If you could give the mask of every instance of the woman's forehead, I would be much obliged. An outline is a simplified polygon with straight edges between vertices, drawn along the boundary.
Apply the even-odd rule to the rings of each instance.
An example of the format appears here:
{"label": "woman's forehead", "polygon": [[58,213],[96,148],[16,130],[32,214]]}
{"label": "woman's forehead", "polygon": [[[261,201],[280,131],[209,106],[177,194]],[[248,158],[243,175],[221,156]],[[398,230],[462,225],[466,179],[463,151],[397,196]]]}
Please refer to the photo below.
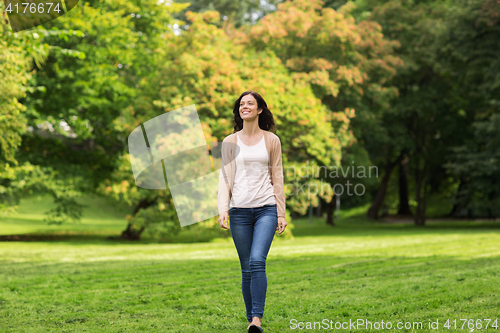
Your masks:
{"label": "woman's forehead", "polygon": [[254,99],[253,95],[249,94],[244,96],[243,96],[241,100],[242,101],[255,101],[255,97]]}

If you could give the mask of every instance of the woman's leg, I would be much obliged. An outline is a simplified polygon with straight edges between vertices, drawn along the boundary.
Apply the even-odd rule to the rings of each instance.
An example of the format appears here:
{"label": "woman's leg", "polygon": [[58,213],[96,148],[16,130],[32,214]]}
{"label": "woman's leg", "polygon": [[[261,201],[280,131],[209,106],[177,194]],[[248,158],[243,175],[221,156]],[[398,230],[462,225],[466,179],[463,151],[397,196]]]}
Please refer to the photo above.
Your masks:
{"label": "woman's leg", "polygon": [[266,205],[262,207],[254,208],[255,224],[253,232],[253,238],[250,256],[251,286],[250,285],[252,304],[252,317],[263,318],[265,302],[267,288],[266,261],[269,250],[275,234],[278,223],[277,208],[276,204],[272,205]]}
{"label": "woman's leg", "polygon": [[231,208],[229,211],[230,227],[230,231],[239,257],[242,274],[242,291],[246,309],[246,316],[249,323],[252,322],[252,302],[251,287],[250,254],[251,252],[254,228],[253,214],[251,208]]}

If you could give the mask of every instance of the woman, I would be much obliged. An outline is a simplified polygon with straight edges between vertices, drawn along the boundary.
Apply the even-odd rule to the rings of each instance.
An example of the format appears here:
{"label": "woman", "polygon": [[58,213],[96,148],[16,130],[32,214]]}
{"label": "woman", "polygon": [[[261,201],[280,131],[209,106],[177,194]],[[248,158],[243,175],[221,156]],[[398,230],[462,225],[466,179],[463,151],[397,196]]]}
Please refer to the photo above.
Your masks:
{"label": "woman", "polygon": [[267,279],[265,269],[266,259],[276,230],[280,236],[287,226],[285,215],[285,199],[283,187],[283,174],[280,138],[268,130],[275,126],[273,116],[263,98],[256,92],[246,91],[235,102],[233,111],[234,133],[224,138],[222,146],[222,166],[220,175],[218,199],[219,211],[219,223],[221,228],[229,229],[228,222],[229,216],[231,234],[240,260],[242,275],[242,290],[249,324],[247,332],[264,332],[261,327],[267,287]]}

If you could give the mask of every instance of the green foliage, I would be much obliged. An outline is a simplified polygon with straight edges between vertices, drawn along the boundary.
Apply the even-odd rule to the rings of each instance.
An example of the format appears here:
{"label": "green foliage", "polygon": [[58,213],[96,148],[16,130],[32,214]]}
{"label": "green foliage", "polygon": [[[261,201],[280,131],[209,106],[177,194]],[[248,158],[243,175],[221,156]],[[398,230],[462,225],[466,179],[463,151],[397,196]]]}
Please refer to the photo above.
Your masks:
{"label": "green foliage", "polygon": [[[20,102],[28,92],[36,91],[38,87],[31,86],[33,62],[39,67],[45,62],[51,46],[43,41],[43,36],[50,35],[60,38],[65,38],[69,35],[80,35],[79,31],[67,31],[53,30],[49,32],[42,28],[14,33],[4,20],[0,20],[0,130],[1,134],[0,139],[0,211],[6,213],[15,211],[21,197],[34,191],[41,191],[51,194],[56,204],[52,210],[48,211],[46,220],[50,223],[59,223],[70,220],[78,220],[81,215],[82,206],[75,201],[79,193],[73,188],[79,181],[78,177],[67,179],[58,175],[52,168],[34,165],[27,161],[18,162],[16,154],[22,142],[22,136],[27,133],[27,107]],[[3,12],[4,4],[0,3],[0,11]],[[73,55],[70,51],[66,53]]]}
{"label": "green foliage", "polygon": [[500,114],[494,114],[485,120],[478,120],[473,123],[474,132],[464,145],[452,148],[453,154],[449,161],[445,166],[462,181],[463,185],[456,200],[460,207],[470,207],[479,208],[484,216],[487,210],[497,210],[500,194],[499,190],[500,178],[500,147]]}
{"label": "green foliage", "polygon": [[182,11],[173,16],[186,22],[186,15],[188,11],[200,13],[207,11],[217,11],[220,15],[220,20],[214,24],[221,26],[226,22],[232,23],[236,27],[240,27],[246,25],[250,25],[254,23],[276,8],[275,5],[281,0],[269,0],[265,1],[255,0],[241,0],[237,1],[231,0],[178,0],[177,3],[189,3],[188,7]]}
{"label": "green foliage", "polygon": [[[490,104],[494,91],[488,98],[489,82],[494,82],[491,73],[499,72],[491,54],[499,50],[494,41],[498,39],[494,21],[498,11],[494,1],[485,0],[456,2],[424,1],[412,2],[396,0],[380,1],[363,0],[357,3],[359,9],[355,14],[359,20],[376,21],[382,26],[382,34],[401,43],[395,50],[397,56],[404,60],[404,65],[391,82],[399,90],[399,96],[392,101],[381,117],[379,131],[385,139],[373,141],[378,145],[372,146],[366,139],[367,148],[376,164],[383,165],[389,161],[394,161],[401,151],[409,151],[410,169],[414,179],[417,208],[416,220],[423,221],[425,215],[426,197],[431,193],[446,188],[449,177],[443,165],[449,161],[450,148],[462,145],[472,134],[471,122],[484,110],[483,105]],[[493,67],[485,65],[491,57]]]}
{"label": "green foliage", "polygon": [[111,173],[116,159],[125,147],[124,127],[117,126],[115,120],[120,117],[123,110],[143,100],[138,97],[141,93],[137,85],[141,79],[147,80],[147,75],[154,71],[151,66],[155,56],[155,51],[162,34],[170,31],[169,25],[172,21],[169,13],[179,9],[176,5],[169,6],[159,5],[154,1],[118,2],[112,1],[85,4],[62,17],[45,24],[47,28],[56,27],[61,30],[78,29],[84,33],[84,37],[68,36],[62,39],[55,36],[44,36],[47,42],[57,47],[85,54],[85,58],[81,57],[69,58],[62,52],[52,52],[45,67],[35,75],[33,85],[42,87],[29,95],[26,102],[29,108],[28,124],[35,129],[33,136],[26,136],[24,146],[29,148],[29,152],[23,155],[26,159],[46,166],[50,165],[64,173],[83,172],[88,180],[87,189],[92,190]]}
{"label": "green foliage", "polygon": [[365,103],[370,102],[371,112],[375,113],[375,107],[387,107],[389,99],[397,94],[395,88],[385,84],[395,73],[396,69],[402,65],[401,60],[391,54],[398,43],[384,38],[380,31],[381,27],[375,22],[363,21],[357,24],[350,13],[355,9],[355,5],[344,6],[339,11],[329,8],[321,8],[322,1],[304,1],[298,0],[278,5],[279,10],[267,16],[252,28],[248,37],[250,42],[258,48],[265,48],[273,50],[289,69],[313,85],[316,95],[333,111],[342,111],[346,108],[367,109]]}
{"label": "green foliage", "polygon": [[462,134],[462,139],[454,144],[445,166],[462,183],[456,199],[457,207],[479,207],[484,213],[487,209],[491,210],[497,207],[500,194],[498,190],[500,182],[498,165],[500,160],[499,139],[500,117],[500,59],[500,49],[498,42],[500,35],[499,25],[500,3],[491,0],[461,2],[445,17],[442,30],[436,43],[445,43],[450,46],[442,50],[438,55],[444,59],[440,63],[444,72],[455,82],[454,89],[457,96],[457,117],[464,119],[471,123]]}
{"label": "green foliage", "polygon": [[51,195],[55,203],[55,207],[48,211],[46,219],[49,223],[58,224],[69,221],[78,221],[81,216],[83,206],[75,200],[81,194],[75,190],[82,181],[81,177],[74,177],[67,179],[60,176],[58,172],[49,167],[42,168],[42,167],[27,162],[22,165],[12,167],[7,163],[0,171],[0,210],[11,212],[15,210],[21,198],[29,194],[36,193],[47,193]]}
{"label": "green foliage", "polygon": [[[39,64],[44,61],[48,53],[48,45],[41,43],[41,39],[37,31],[25,31],[18,33],[13,33],[9,25],[6,24],[4,20],[0,20],[0,131],[2,134],[0,137],[0,162],[8,161],[12,163],[17,163],[15,156],[15,152],[21,143],[21,136],[26,130],[26,118],[24,112],[27,108],[18,101],[26,95],[26,85],[31,76],[30,70],[33,60]],[[4,4],[0,3],[0,12],[4,11]]]}

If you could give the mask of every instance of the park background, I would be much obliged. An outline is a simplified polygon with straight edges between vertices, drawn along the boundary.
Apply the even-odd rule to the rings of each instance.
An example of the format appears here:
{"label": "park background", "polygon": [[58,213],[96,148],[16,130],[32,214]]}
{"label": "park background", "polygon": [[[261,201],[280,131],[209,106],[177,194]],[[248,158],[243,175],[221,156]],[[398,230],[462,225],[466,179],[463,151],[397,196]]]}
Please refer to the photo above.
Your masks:
{"label": "park background", "polygon": [[[460,318],[473,319],[474,329],[485,328],[487,320],[498,318],[500,182],[500,2],[496,0],[459,0],[253,1],[198,0],[184,3],[146,0],[82,1],[66,15],[30,30],[12,34],[2,2],[0,30],[0,325],[5,332],[77,331],[108,332],[234,332],[246,329],[239,263],[229,232],[220,229],[216,217],[181,229],[169,190],[144,190],[135,186],[127,148],[127,135],[143,122],[169,111],[195,103],[207,142],[220,141],[233,131],[232,104],[245,89],[262,93],[273,113],[282,146],[288,224],[285,234],[275,238],[268,259],[268,295],[263,328],[273,331],[290,331],[290,319],[311,323],[323,319],[422,322],[439,319],[442,330],[462,332]],[[363,195],[333,195],[332,191],[298,191],[313,186],[329,189],[349,184],[363,186]],[[350,172],[352,167],[377,167],[377,176],[366,177]],[[311,174],[312,166],[349,172]],[[447,319],[459,321],[458,329],[442,327]]]}

